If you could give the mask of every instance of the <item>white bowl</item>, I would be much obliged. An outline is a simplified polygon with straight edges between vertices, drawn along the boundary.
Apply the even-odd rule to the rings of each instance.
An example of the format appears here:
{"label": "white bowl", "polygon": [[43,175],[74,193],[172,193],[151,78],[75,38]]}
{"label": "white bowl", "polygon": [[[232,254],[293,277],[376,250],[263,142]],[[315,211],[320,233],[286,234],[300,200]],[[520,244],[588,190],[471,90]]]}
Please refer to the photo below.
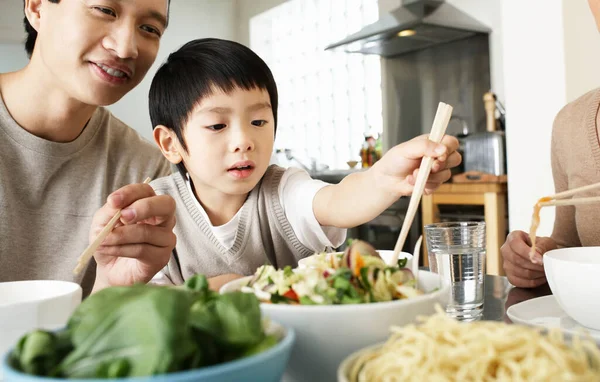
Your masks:
{"label": "white bowl", "polygon": [[[428,293],[414,298],[385,302],[343,305],[286,305],[262,303],[261,308],[263,314],[280,323],[295,330],[297,338],[283,381],[335,381],[338,366],[343,359],[353,352],[364,347],[385,341],[390,335],[389,326],[401,326],[414,322],[417,316],[430,315],[435,312],[434,306],[438,303],[445,307],[449,286],[441,286],[439,275],[421,270],[417,275],[419,287]],[[221,294],[238,290],[250,280],[252,276],[230,282],[221,288]]]}
{"label": "white bowl", "polygon": [[558,249],[547,252],[543,257],[545,273],[552,292],[561,308],[573,319],[583,326],[600,331],[600,247],[575,247]]}
{"label": "white bowl", "polygon": [[21,281],[0,283],[0,354],[4,354],[17,343],[20,337],[34,329],[54,330],[64,327],[72,313],[81,301],[82,295],[81,287],[77,284],[72,282],[48,280],[34,280],[32,281]]}
{"label": "white bowl", "polygon": [[384,345],[380,343],[359,350],[351,354],[344,359],[340,364],[337,370],[337,382],[351,382],[349,377],[351,370],[358,359],[366,353],[377,350]]}

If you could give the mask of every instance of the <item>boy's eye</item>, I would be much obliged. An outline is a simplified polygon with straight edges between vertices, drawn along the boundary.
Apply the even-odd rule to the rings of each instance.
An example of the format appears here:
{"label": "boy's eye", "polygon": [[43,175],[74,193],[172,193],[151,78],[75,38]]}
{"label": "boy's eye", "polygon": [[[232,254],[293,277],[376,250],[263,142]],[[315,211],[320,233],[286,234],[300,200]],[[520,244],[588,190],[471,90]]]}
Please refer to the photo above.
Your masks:
{"label": "boy's eye", "polygon": [[114,17],[116,17],[116,14],[112,9],[103,7],[94,7],[94,10],[105,14]]}
{"label": "boy's eye", "polygon": [[207,126],[207,128],[214,131],[218,131],[221,130],[227,126],[224,124],[217,124],[215,125]]}
{"label": "boy's eye", "polygon": [[267,122],[266,120],[255,120],[250,123],[255,126],[260,127],[264,126]]}
{"label": "boy's eye", "polygon": [[140,28],[145,31],[149,33],[152,33],[158,36],[159,37],[161,37],[162,34],[158,29],[148,25],[142,25]]}

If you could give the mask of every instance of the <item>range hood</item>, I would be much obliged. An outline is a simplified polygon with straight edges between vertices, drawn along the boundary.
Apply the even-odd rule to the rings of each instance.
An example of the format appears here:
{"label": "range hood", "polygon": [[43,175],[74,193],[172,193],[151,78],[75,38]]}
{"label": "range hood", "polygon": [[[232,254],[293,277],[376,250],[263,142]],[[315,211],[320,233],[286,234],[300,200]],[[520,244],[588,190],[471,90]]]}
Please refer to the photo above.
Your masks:
{"label": "range hood", "polygon": [[326,50],[338,48],[351,53],[376,54],[386,57],[392,57],[469,37],[478,34],[489,34],[491,30],[486,26],[458,9],[442,0],[404,0],[403,5],[387,14],[374,23],[343,39],[326,47]]}

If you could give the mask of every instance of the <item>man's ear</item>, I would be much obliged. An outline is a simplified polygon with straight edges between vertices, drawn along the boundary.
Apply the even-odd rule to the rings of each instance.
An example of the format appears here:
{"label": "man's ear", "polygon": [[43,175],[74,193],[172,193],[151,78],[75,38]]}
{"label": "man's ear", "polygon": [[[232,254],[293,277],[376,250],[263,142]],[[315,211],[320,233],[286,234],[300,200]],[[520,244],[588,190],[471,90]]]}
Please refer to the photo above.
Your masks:
{"label": "man's ear", "polygon": [[168,160],[173,164],[177,164],[181,162],[183,158],[179,150],[183,150],[180,146],[177,138],[174,132],[170,129],[163,125],[159,125],[154,128],[153,135],[154,139],[156,143],[160,149],[164,157]]}
{"label": "man's ear", "polygon": [[25,0],[24,11],[26,17],[33,28],[37,31],[39,31],[40,21],[41,18],[42,0]]}

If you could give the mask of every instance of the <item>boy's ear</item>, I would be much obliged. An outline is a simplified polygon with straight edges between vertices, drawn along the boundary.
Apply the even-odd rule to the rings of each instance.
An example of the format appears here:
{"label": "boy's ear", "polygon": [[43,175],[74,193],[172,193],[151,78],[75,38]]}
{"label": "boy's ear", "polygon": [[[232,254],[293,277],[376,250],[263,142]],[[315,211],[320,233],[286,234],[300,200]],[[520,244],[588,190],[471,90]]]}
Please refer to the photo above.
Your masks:
{"label": "boy's ear", "polygon": [[33,28],[37,31],[39,31],[42,4],[42,0],[25,0],[24,8],[24,12],[26,17]]}
{"label": "boy's ear", "polygon": [[180,152],[180,148],[178,144],[178,140],[173,131],[165,126],[159,125],[154,128],[153,132],[153,136],[156,143],[162,152],[163,156],[173,164],[177,164],[181,162],[183,158]]}

